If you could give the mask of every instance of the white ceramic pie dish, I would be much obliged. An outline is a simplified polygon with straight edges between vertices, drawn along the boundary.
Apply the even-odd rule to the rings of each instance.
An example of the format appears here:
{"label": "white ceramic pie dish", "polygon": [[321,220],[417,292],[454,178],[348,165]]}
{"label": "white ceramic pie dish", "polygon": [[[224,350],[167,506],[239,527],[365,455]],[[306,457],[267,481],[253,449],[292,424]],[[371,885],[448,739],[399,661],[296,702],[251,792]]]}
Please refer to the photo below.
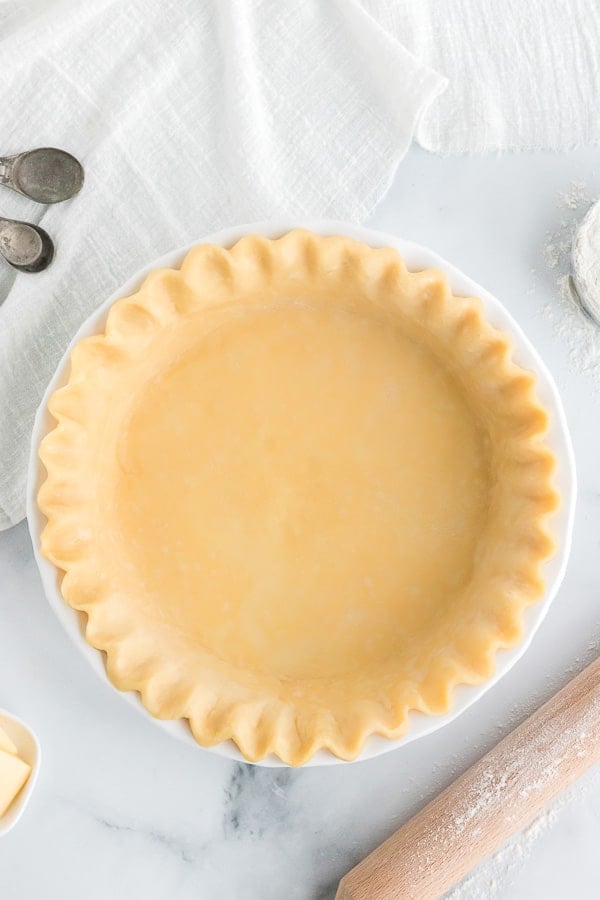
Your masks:
{"label": "white ceramic pie dish", "polygon": [[31,771],[27,781],[5,814],[0,817],[0,837],[8,833],[17,823],[23,814],[34,790],[37,780],[41,762],[41,751],[37,737],[31,728],[19,718],[0,708],[0,725],[16,746],[20,757],[31,766]]}
{"label": "white ceramic pie dish", "polygon": [[[525,611],[523,640],[516,648],[498,651],[495,675],[482,685],[457,687],[452,708],[446,715],[434,716],[412,713],[410,730],[401,740],[393,741],[375,736],[369,738],[359,759],[372,758],[439,729],[474,703],[505,674],[525,652],[557,592],[564,575],[570,549],[576,496],[576,480],[573,450],[562,404],[555,384],[546,366],[519,326],[497,299],[453,266],[426,248],[390,235],[346,223],[325,220],[297,222],[276,221],[239,226],[197,239],[185,247],[161,257],[140,271],[108,299],[79,329],[48,387],[36,416],[32,436],[27,495],[27,514],[35,556],[48,600],[68,633],[100,677],[108,682],[102,654],[85,641],[83,627],[85,617],[67,605],[60,594],[60,573],[39,551],[40,536],[46,520],[37,508],[36,496],[44,472],[38,458],[39,442],[54,424],[46,409],[49,396],[66,381],[70,348],[82,338],[99,332],[103,329],[108,310],[116,299],[134,292],[149,272],[156,268],[179,266],[187,252],[200,241],[230,246],[247,233],[257,233],[267,237],[276,237],[296,227],[306,227],[321,235],[340,234],[355,238],[374,247],[387,246],[396,247],[410,269],[437,268],[445,273],[455,294],[477,296],[483,302],[488,320],[513,338],[515,362],[538,375],[538,395],[550,414],[551,421],[548,442],[557,459],[556,484],[561,496],[561,507],[552,520],[552,529],[557,541],[557,552],[545,565],[546,590],[543,598]],[[135,692],[119,693],[133,706],[158,726],[179,739],[198,746],[185,722],[159,720],[149,715]],[[246,761],[233,742],[224,742],[210,749],[221,756],[241,761]],[[344,762],[326,751],[320,751],[306,765],[338,764]],[[283,763],[271,755],[260,761],[261,766],[279,766]]]}

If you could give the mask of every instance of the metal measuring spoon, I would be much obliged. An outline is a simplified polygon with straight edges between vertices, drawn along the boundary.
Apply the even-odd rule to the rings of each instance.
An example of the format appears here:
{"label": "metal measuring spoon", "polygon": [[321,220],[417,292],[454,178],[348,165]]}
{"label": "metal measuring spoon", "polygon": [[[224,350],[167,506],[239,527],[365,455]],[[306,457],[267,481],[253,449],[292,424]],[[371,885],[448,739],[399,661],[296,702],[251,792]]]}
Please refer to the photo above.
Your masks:
{"label": "metal measuring spoon", "polygon": [[46,268],[52,260],[54,253],[54,246],[52,240],[45,230],[38,226],[24,222],[0,217],[0,253],[9,264],[19,271],[32,273],[39,272]]}
{"label": "metal measuring spoon", "polygon": [[8,157],[0,157],[0,183],[39,203],[48,204],[64,201],[76,195],[82,187],[84,179],[84,171],[78,160],[66,151],[54,148],[39,148]]}

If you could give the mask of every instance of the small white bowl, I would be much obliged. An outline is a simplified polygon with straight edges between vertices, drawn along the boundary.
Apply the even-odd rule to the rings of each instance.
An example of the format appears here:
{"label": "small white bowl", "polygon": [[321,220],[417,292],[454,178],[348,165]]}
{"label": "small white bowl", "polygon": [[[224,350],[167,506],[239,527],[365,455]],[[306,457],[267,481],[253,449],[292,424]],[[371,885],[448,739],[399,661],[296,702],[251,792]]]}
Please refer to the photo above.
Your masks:
{"label": "small white bowl", "polygon": [[[50,395],[68,380],[70,350],[81,338],[102,332],[110,308],[117,299],[135,292],[148,273],[156,268],[178,268],[189,250],[200,242],[229,247],[249,232],[275,238],[297,227],[304,227],[322,235],[347,235],[374,247],[394,247],[399,251],[409,269],[437,268],[445,273],[455,294],[479,297],[484,305],[486,316],[491,323],[512,337],[515,362],[538,375],[538,395],[550,414],[549,445],[557,458],[556,484],[561,496],[561,507],[551,522],[557,545],[557,552],[544,566],[546,589],[543,598],[524,612],[524,637],[517,647],[498,651],[495,675],[481,686],[459,685],[454,692],[452,708],[446,715],[429,716],[416,712],[410,713],[411,725],[406,737],[395,741],[374,735],[367,740],[359,761],[375,757],[437,730],[454,719],[488,691],[523,655],[544,618],[564,576],[572,539],[576,492],[575,460],[563,406],[553,378],[538,353],[510,314],[495,297],[452,265],[429,249],[394,236],[351,224],[328,220],[310,221],[276,221],[239,226],[205,236],[150,263],[110,297],[83,324],[73,339],[46,391],[34,423],[28,476],[27,513],[34,552],[48,600],[66,630],[90,664],[104,681],[108,681],[102,655],[84,640],[84,617],[67,605],[60,594],[58,570],[39,553],[41,532],[46,521],[37,506],[37,493],[44,476],[38,453],[40,441],[55,424],[46,409]],[[137,693],[118,693],[159,728],[199,748],[186,722],[160,720],[152,717],[142,704]],[[227,741],[207,749],[226,758],[247,762],[233,742]],[[304,765],[310,766],[345,763],[323,749]],[[272,754],[257,763],[264,766],[280,766],[285,765]]]}
{"label": "small white bowl", "polygon": [[0,708],[0,726],[17,747],[18,755],[32,768],[27,781],[4,815],[0,817],[0,837],[8,833],[16,824],[23,814],[33,792],[37,779],[41,762],[41,751],[37,737],[30,727],[17,717]]}

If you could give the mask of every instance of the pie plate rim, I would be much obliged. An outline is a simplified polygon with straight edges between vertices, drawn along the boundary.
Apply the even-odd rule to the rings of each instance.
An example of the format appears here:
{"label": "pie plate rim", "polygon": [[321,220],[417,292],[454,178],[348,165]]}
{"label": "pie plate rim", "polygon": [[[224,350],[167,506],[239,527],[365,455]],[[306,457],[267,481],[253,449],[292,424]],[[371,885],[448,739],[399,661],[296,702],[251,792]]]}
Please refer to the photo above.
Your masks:
{"label": "pie plate rim", "polygon": [[[170,721],[155,719],[145,708],[136,692],[120,692],[110,682],[106,673],[103,654],[86,642],[83,627],[83,615],[66,604],[59,590],[59,570],[40,553],[40,536],[46,519],[38,509],[36,497],[44,471],[37,455],[40,441],[54,423],[46,407],[50,395],[66,381],[71,348],[82,338],[102,331],[109,308],[117,299],[135,292],[149,272],[157,268],[177,267],[190,249],[200,243],[212,243],[228,247],[250,232],[272,239],[297,228],[306,228],[320,235],[344,235],[375,247],[392,247],[398,250],[410,270],[437,268],[447,276],[453,292],[458,295],[479,297],[484,306],[486,319],[512,337],[514,362],[536,373],[538,397],[549,412],[550,424],[546,442],[557,459],[555,482],[562,503],[550,522],[556,542],[556,553],[544,563],[545,589],[543,597],[524,611],[523,638],[516,647],[498,650],[495,674],[481,685],[458,685],[454,692],[452,708],[445,714],[433,716],[410,712],[410,729],[399,741],[371,735],[356,761],[366,760],[406,745],[449,724],[493,687],[525,653],[547,613],[564,577],[571,546],[577,488],[574,452],[563,405],[554,380],[542,358],[513,317],[496,297],[432,250],[394,235],[352,224],[329,220],[284,221],[275,220],[232,227],[199,238],[160,257],[141,269],[107,299],[79,328],[50,381],[36,415],[32,434],[27,487],[27,516],[34,554],[47,599],[66,631],[98,675],[131,705],[162,730],[196,747],[236,761],[248,762],[231,740],[205,748],[197,744],[185,720]],[[304,765],[315,766],[348,763],[325,750],[320,750]],[[285,766],[283,762],[271,754],[254,764],[270,767]]]}

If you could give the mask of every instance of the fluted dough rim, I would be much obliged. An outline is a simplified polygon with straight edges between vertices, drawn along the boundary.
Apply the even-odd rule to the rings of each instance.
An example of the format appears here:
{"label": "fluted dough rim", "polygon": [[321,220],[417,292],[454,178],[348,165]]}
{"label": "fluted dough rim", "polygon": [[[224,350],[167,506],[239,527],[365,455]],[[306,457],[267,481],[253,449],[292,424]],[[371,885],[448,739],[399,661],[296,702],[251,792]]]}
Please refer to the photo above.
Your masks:
{"label": "fluted dough rim", "polygon": [[[69,382],[52,395],[48,407],[57,424],[42,441],[39,455],[48,473],[37,500],[48,521],[42,535],[42,553],[64,573],[61,591],[68,605],[87,614],[86,641],[106,653],[109,679],[120,690],[137,690],[150,713],[159,718],[187,718],[196,740],[205,747],[232,738],[247,759],[254,762],[273,752],[286,764],[301,765],[323,747],[345,761],[356,758],[371,733],[397,740],[407,731],[410,710],[439,715],[450,709],[456,684],[480,684],[493,674],[497,649],[516,645],[521,635],[523,609],[542,595],[541,565],[554,549],[547,522],[558,501],[553,485],[554,459],[546,444],[547,414],[535,395],[535,376],[512,362],[509,338],[486,322],[478,299],[453,296],[443,273],[432,269],[409,273],[395,249],[375,249],[347,237],[321,237],[302,229],[273,240],[248,234],[229,249],[202,243],[188,253],[179,269],[158,269],[147,276],[137,293],[117,301],[110,310],[104,334],[81,340],[72,351]],[[94,391],[86,388],[85,373],[102,366],[114,370],[141,351],[152,337],[178,318],[203,307],[216,283],[224,296],[236,297],[236,280],[257,284],[283,271],[297,279],[365,282],[375,303],[397,302],[401,294],[405,314],[418,320],[470,354],[472,368],[486,376],[515,426],[510,448],[521,473],[528,472],[520,499],[518,530],[526,545],[518,557],[518,579],[511,568],[489,588],[494,595],[495,616],[457,625],[454,638],[431,668],[410,684],[391,690],[383,703],[367,698],[355,698],[342,717],[310,701],[283,702],[267,690],[263,696],[251,695],[212,669],[201,683],[159,655],[141,624],[123,616],[95,580],[94,541],[85,528],[87,499],[79,489],[86,470],[79,452],[86,442],[86,420],[95,404]],[[173,303],[173,283],[179,286],[177,303]]]}

